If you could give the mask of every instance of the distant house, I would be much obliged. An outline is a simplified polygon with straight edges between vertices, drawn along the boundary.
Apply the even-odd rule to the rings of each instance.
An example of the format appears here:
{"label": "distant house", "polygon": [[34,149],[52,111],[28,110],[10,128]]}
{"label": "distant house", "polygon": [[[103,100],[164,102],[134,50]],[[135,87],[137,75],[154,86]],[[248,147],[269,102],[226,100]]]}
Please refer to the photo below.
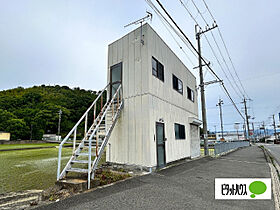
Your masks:
{"label": "distant house", "polygon": [[9,132],[0,131],[0,140],[7,141],[11,140],[10,139],[10,135],[11,136]]}
{"label": "distant house", "polygon": [[44,134],[42,138],[42,140],[49,141],[60,141],[61,140],[61,136],[57,136],[56,134]]}

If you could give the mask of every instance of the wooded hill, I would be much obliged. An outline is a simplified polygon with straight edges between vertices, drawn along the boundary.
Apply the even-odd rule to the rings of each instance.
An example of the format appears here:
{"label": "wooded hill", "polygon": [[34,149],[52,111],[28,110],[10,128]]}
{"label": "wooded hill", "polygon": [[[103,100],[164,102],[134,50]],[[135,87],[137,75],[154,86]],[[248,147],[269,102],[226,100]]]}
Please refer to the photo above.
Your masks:
{"label": "wooded hill", "polygon": [[61,131],[62,137],[66,135],[81,117],[97,96],[97,93],[94,91],[77,88],[72,89],[66,86],[47,86],[44,85],[40,86],[35,86],[31,88],[24,88],[20,87],[8,90],[0,91],[0,131],[11,132],[11,140],[24,139],[34,139],[38,140],[42,139],[42,135],[46,133],[57,134],[58,130],[58,121],[59,115],[58,113],[60,109],[62,110]]}

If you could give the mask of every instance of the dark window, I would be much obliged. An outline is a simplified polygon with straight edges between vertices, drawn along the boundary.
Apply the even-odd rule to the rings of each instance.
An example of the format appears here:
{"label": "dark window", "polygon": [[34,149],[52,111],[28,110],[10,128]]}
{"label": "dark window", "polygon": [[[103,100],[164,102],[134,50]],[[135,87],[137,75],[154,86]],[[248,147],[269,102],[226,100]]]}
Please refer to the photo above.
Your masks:
{"label": "dark window", "polygon": [[180,93],[183,94],[183,84],[181,80],[179,79],[174,75],[173,76],[173,89],[174,89]]}
{"label": "dark window", "polygon": [[162,81],[164,81],[164,66],[157,60],[153,57],[152,58],[152,74]]}
{"label": "dark window", "polygon": [[194,92],[191,88],[187,87],[187,98],[192,101],[194,102]]}
{"label": "dark window", "polygon": [[180,124],[175,123],[174,125],[175,129],[175,139],[185,139],[185,126]]}

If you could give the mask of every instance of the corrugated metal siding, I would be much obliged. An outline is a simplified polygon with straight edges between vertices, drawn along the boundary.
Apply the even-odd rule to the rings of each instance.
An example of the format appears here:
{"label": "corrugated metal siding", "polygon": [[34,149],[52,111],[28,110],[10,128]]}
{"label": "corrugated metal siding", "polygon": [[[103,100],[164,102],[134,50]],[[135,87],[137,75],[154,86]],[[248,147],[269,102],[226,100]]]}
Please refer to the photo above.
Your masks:
{"label": "corrugated metal siding", "polygon": [[[117,41],[109,45],[108,66],[108,75],[111,66],[123,61],[123,78],[124,108],[110,139],[110,161],[109,158],[109,152],[107,152],[107,161],[120,163],[141,165],[150,167],[156,165],[156,143],[154,139],[155,131],[155,124],[160,118],[164,118],[165,128],[165,132],[167,140],[166,145],[166,160],[169,162],[186,157],[190,157],[190,125],[188,121],[188,117],[197,117],[198,113],[197,98],[195,94],[195,104],[187,99],[186,86],[188,86],[195,90],[196,82],[195,78],[149,25],[145,23],[143,30],[145,44],[141,46],[140,39],[140,29],[133,31]],[[165,81],[163,82],[152,75],[152,69],[151,62],[152,56],[158,59],[164,66],[164,75]],[[174,123],[184,124],[186,129],[186,140],[175,140]],[[172,86],[172,72],[183,81],[184,94],[182,95],[175,91]],[[108,76],[108,83],[110,79]]]}

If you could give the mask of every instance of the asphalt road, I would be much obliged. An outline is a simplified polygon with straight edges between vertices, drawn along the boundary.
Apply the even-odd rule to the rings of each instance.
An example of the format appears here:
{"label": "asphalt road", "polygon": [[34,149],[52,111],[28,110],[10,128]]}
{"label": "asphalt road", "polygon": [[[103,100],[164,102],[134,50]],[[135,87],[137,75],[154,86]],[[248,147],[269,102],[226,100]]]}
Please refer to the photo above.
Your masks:
{"label": "asphalt road", "polygon": [[69,209],[73,210],[84,209],[146,209],[210,209],[220,210],[228,209],[239,210],[243,209],[245,210],[256,209],[265,210],[274,209],[274,200],[214,200],[214,178],[231,177],[239,178],[252,177],[265,177],[270,178],[270,169],[266,161],[262,150],[256,146],[251,146],[231,153],[218,159],[210,158],[204,158],[197,160],[183,163],[148,175],[137,177],[103,188],[80,194],[46,206],[42,206],[38,208],[42,210],[49,209],[54,210]]}
{"label": "asphalt road", "polygon": [[278,144],[263,144],[269,151],[273,156],[279,165],[280,165],[280,145]]}

